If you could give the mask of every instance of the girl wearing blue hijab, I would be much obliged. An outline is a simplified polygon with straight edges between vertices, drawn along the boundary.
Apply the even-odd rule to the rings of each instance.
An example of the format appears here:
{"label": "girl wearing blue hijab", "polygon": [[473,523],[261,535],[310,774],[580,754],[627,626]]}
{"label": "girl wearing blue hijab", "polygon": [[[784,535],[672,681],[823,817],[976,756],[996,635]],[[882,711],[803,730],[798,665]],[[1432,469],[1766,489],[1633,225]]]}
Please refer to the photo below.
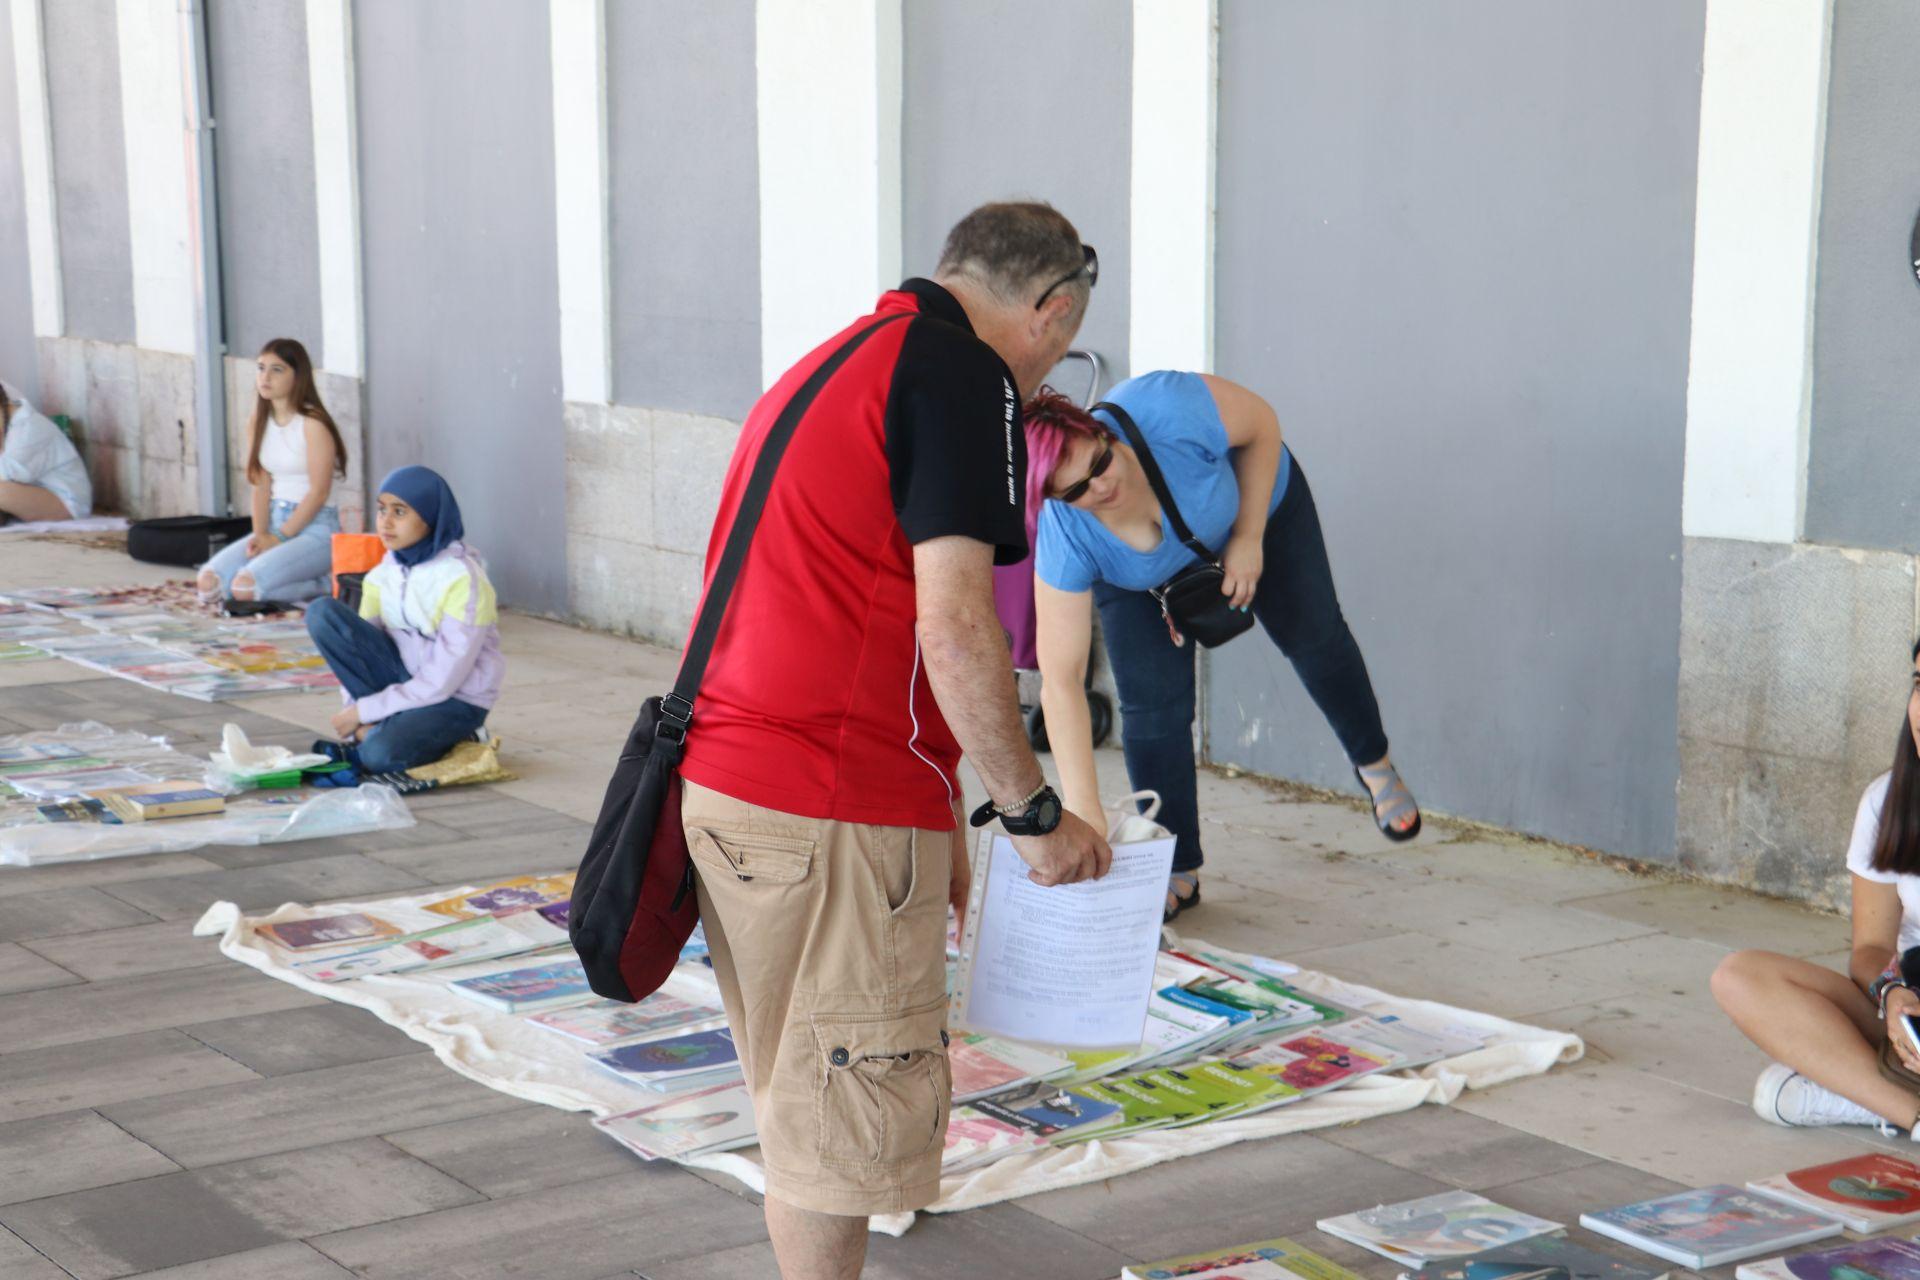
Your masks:
{"label": "girl wearing blue hijab", "polygon": [[331,721],[351,760],[372,774],[402,771],[440,758],[458,742],[478,736],[504,681],[504,660],[500,649],[496,597],[480,558],[466,547],[459,505],[446,481],[430,468],[415,465],[397,468],[380,484],[375,528],[387,551],[381,562],[366,575],[358,614],[331,596],[317,601],[307,609],[308,630],[342,685],[348,703]]}

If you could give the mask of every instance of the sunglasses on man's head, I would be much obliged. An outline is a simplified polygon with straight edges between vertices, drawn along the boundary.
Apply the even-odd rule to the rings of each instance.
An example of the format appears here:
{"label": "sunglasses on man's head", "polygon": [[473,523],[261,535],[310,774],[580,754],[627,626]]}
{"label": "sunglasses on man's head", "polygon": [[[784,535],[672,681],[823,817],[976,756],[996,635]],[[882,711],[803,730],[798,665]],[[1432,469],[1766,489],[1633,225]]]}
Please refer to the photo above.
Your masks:
{"label": "sunglasses on man's head", "polygon": [[1087,277],[1090,289],[1098,284],[1099,262],[1097,253],[1093,246],[1082,244],[1083,260],[1082,264],[1049,285],[1036,302],[1035,309],[1039,309],[1056,289],[1074,280],[1084,273]]}
{"label": "sunglasses on man's head", "polygon": [[1111,465],[1114,454],[1112,440],[1108,439],[1104,444],[1103,450],[1093,463],[1086,477],[1054,495],[1057,500],[1070,504],[1077,501],[1087,493],[1093,480],[1101,476]]}

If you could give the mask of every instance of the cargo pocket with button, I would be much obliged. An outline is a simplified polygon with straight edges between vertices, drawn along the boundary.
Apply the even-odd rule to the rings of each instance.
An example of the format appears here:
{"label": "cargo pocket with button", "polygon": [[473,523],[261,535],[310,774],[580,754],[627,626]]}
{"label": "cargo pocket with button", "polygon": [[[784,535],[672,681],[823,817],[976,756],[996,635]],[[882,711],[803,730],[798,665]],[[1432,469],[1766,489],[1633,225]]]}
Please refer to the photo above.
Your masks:
{"label": "cargo pocket with button", "polygon": [[810,1019],[825,1068],[818,1083],[815,1112],[823,1164],[865,1167],[891,1165],[918,1158],[940,1149],[951,1088],[945,1025],[947,1002],[942,999],[899,1015],[816,1013]]}

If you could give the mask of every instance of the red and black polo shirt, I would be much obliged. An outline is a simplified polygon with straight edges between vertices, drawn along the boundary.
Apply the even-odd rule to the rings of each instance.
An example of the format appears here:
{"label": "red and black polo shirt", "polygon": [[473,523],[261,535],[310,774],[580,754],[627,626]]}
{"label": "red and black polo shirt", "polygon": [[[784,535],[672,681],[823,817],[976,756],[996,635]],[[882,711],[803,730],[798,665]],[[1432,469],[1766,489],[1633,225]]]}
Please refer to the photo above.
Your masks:
{"label": "red and black polo shirt", "polygon": [[950,830],[961,753],[932,696],[917,643],[912,544],[957,534],[991,544],[998,564],[1015,563],[1026,555],[1023,509],[1026,457],[1016,385],[1004,361],[974,334],[964,310],[948,291],[927,279],[912,279],[882,296],[873,312],[804,357],[761,397],[747,417],[729,468],[706,559],[709,584],[766,433],[796,390],[847,338],[889,315],[908,314],[912,319],[883,326],[834,374],[802,418],[780,462],[702,684],[682,766],[683,777],[737,799],[799,816],[920,829]]}

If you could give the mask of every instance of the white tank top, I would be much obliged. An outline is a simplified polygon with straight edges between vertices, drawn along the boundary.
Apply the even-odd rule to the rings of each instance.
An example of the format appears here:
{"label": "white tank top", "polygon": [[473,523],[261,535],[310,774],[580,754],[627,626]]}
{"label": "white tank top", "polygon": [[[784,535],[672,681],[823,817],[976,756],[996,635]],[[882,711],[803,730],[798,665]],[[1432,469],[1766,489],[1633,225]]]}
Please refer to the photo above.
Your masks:
{"label": "white tank top", "polygon": [[306,497],[310,490],[304,416],[296,415],[284,425],[276,424],[269,413],[266,419],[260,452],[260,464],[271,476],[271,500],[298,503]]}

